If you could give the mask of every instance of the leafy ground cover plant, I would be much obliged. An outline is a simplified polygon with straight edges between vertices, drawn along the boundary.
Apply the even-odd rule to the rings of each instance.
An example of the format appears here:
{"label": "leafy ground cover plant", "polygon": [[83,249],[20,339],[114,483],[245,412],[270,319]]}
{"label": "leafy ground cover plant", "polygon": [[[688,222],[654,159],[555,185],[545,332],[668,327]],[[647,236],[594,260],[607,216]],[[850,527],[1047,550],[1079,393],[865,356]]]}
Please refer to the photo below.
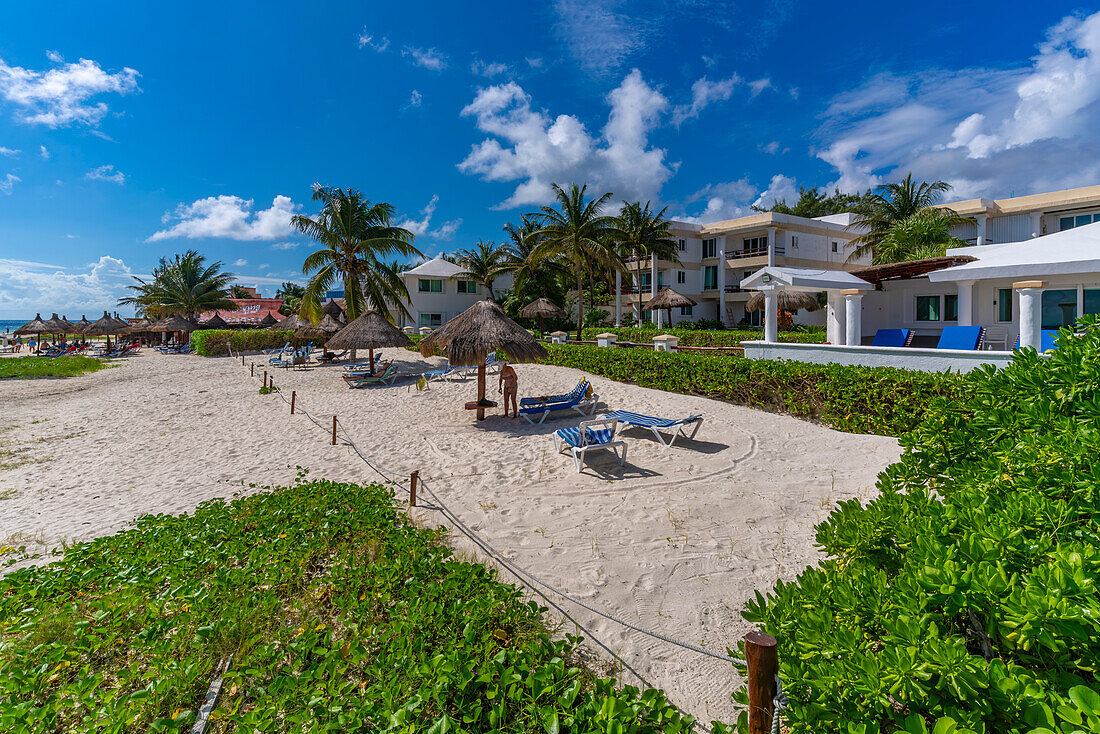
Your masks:
{"label": "leafy ground cover plant", "polygon": [[656,352],[638,349],[611,349],[585,345],[548,345],[549,363],[579,369],[610,379],[673,392],[700,395],[817,420],[843,431],[897,436],[917,426],[934,398],[959,396],[963,380],[955,374],[837,365],[819,365],[786,361],[748,360],[732,355]]}
{"label": "leafy ground cover plant", "polygon": [[12,378],[19,379],[28,379],[42,377],[71,377],[93,372],[106,368],[107,364],[102,360],[79,355],[52,358],[35,356],[4,358],[0,360],[0,379]]}
{"label": "leafy ground cover plant", "polygon": [[749,604],[744,616],[779,639],[780,675],[791,704],[786,715],[793,732],[960,732],[1019,733],[1100,732],[1100,698],[1097,672],[1100,650],[1100,328],[1092,317],[1075,337],[1068,329],[1059,333],[1056,351],[1045,358],[1025,349],[1004,370],[980,369],[963,378],[952,396],[934,400],[919,428],[902,438],[904,457],[879,476],[880,497],[864,507],[856,500],[842,503],[817,530],[817,541],[828,556],[822,564]]}
{"label": "leafy ground cover plant", "polygon": [[253,351],[268,349],[278,349],[294,338],[292,331],[271,331],[264,329],[228,329],[224,330],[198,330],[191,333],[190,342],[196,354],[203,356],[227,356],[231,345],[234,352]]}
{"label": "leafy ground cover plant", "polygon": [[[679,345],[695,347],[729,347],[740,346],[743,341],[761,340],[763,334],[759,331],[745,330],[709,330],[679,327],[659,329],[652,327],[587,328],[582,331],[583,341],[595,341],[598,333],[614,333],[623,341],[643,343],[651,343],[654,336],[664,333],[679,336]],[[778,337],[780,342],[803,343],[824,343],[826,337],[824,330],[802,330],[780,331]]]}
{"label": "leafy ground cover plant", "polygon": [[131,530],[69,548],[62,560],[46,567],[19,569],[0,579],[0,730],[7,732],[188,731],[220,660],[233,656],[208,732],[351,731],[392,733],[561,732],[682,733],[693,726],[656,690],[641,691],[595,677],[577,662],[577,638],[555,639],[544,626],[540,608],[483,566],[459,561],[441,542],[443,531],[417,528],[396,511],[388,488],[302,480],[294,485],[245,497],[202,503],[192,515],[142,517]]}

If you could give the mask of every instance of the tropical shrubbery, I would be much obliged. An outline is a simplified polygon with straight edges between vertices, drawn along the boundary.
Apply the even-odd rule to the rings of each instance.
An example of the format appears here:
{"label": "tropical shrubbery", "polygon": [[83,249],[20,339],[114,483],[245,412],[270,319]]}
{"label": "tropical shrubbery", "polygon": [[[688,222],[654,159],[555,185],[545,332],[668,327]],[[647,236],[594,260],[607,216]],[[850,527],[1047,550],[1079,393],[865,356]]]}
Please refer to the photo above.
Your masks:
{"label": "tropical shrubbery", "polygon": [[555,640],[545,630],[538,607],[481,565],[457,561],[441,542],[442,530],[420,530],[395,511],[388,488],[318,481],[235,499],[204,502],[189,516],[145,516],[134,529],[69,548],[62,560],[49,566],[15,571],[0,580],[0,729],[6,732],[188,731],[220,660],[233,657],[213,716],[217,732],[296,731],[432,732],[616,732],[644,734],[688,732],[692,725],[656,690],[617,689],[612,681],[595,678],[576,663],[576,639]]}
{"label": "tropical shrubbery", "polygon": [[750,605],[744,616],[779,638],[781,679],[791,703],[786,715],[793,732],[841,731],[853,734],[907,732],[1100,732],[1100,697],[1096,671],[1100,655],[1100,339],[1095,319],[1081,339],[1062,331],[1056,352],[1044,359],[1028,349],[1000,372],[987,367],[959,379],[950,396],[932,402],[920,427],[902,439],[905,455],[879,477],[880,498],[863,507],[855,500],[842,503],[818,529],[817,538],[829,559]]}
{"label": "tropical shrubbery", "polygon": [[[653,327],[587,328],[582,331],[583,341],[595,341],[597,333],[616,333],[621,341],[652,343],[653,337],[663,333],[676,335],[680,338],[679,345],[687,347],[728,347],[739,346],[742,341],[761,340],[763,335],[760,331],[744,330],[707,330],[678,327],[659,329]],[[784,342],[813,343],[825,343],[825,332],[821,330],[807,330],[805,331],[787,331],[779,332],[779,341]]]}
{"label": "tropical shrubbery", "polygon": [[230,346],[234,352],[255,351],[269,349],[278,349],[294,339],[292,331],[271,331],[264,329],[228,329],[224,330],[197,330],[191,334],[190,342],[196,354],[203,356],[228,356]]}
{"label": "tropical shrubbery", "polygon": [[958,375],[929,373],[897,369],[813,364],[782,361],[748,360],[732,355],[653,352],[639,349],[602,348],[585,345],[547,345],[552,364],[581,369],[603,377],[667,391],[694,394],[822,421],[839,430],[897,436],[919,424],[932,400],[940,396],[954,398],[960,394],[961,379]]}
{"label": "tropical shrubbery", "polygon": [[25,379],[41,377],[69,377],[97,371],[106,367],[106,363],[102,360],[79,355],[72,355],[53,358],[38,356],[19,357],[0,359],[0,379],[9,378]]}

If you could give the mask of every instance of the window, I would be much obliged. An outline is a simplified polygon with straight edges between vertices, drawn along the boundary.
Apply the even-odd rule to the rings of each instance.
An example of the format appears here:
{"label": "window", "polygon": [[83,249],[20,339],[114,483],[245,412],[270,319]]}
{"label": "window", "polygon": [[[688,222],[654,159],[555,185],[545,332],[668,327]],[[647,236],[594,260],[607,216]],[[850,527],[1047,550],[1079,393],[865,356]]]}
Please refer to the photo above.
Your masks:
{"label": "window", "polygon": [[704,258],[710,258],[717,257],[717,238],[703,239],[702,256]]}
{"label": "window", "polygon": [[717,266],[708,266],[704,268],[704,290],[717,289],[718,271]]}
{"label": "window", "polygon": [[839,243],[836,241],[832,241],[831,244],[831,252],[836,253],[838,252]]}
{"label": "window", "polygon": [[1077,291],[1075,287],[1071,289],[1059,289],[1043,290],[1040,297],[1041,307],[1041,329],[1046,330],[1056,330],[1068,325],[1072,325],[1076,320],[1077,306]]}
{"label": "window", "polygon": [[766,252],[768,247],[767,237],[765,236],[743,239],[742,248],[742,252]]}
{"label": "window", "polygon": [[794,249],[798,248],[798,236],[794,235],[792,235],[790,239],[791,239],[791,245],[792,249]]}
{"label": "window", "polygon": [[457,281],[457,292],[460,294],[477,294],[477,285],[475,281],[462,280]]}
{"label": "window", "polygon": [[442,293],[443,289],[443,284],[442,280],[434,279],[418,279],[418,292],[425,293]]}
{"label": "window", "polygon": [[442,314],[438,313],[419,313],[419,323],[421,327],[438,328],[442,323]]}
{"label": "window", "polygon": [[949,294],[944,296],[944,321],[958,321],[958,298],[957,294]]}
{"label": "window", "polygon": [[1086,214],[1082,215],[1060,217],[1059,222],[1059,229],[1062,231],[1076,227],[1082,226],[1096,222],[1100,222],[1100,214]]}
{"label": "window", "polygon": [[998,322],[1013,322],[1013,310],[1012,306],[1013,300],[1013,296],[1012,289],[1008,288],[998,289],[998,298],[997,302],[998,308]]}
{"label": "window", "polygon": [[941,301],[940,296],[917,296],[916,301],[916,321],[941,321]]}
{"label": "window", "polygon": [[681,306],[680,309],[680,315],[690,317],[693,315],[693,306]]}
{"label": "window", "polygon": [[686,272],[681,270],[682,271],[677,271],[677,284],[686,284]]}
{"label": "window", "polygon": [[641,273],[640,286],[643,288],[647,289],[651,287],[651,273],[645,272]]}
{"label": "window", "polygon": [[678,247],[679,251],[683,252],[686,251],[686,240],[684,239],[679,239],[678,242]]}

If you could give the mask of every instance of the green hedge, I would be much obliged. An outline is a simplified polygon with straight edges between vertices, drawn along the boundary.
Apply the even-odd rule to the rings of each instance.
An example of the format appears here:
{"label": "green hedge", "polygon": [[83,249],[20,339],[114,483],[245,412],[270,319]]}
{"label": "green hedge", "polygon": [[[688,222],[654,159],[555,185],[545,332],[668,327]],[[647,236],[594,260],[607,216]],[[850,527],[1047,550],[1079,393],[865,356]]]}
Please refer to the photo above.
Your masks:
{"label": "green hedge", "polygon": [[[614,333],[623,341],[651,343],[654,336],[661,334],[673,334],[680,338],[679,345],[684,346],[711,347],[726,347],[739,346],[741,342],[762,339],[762,332],[751,330],[708,330],[672,328],[664,329],[637,327],[623,327],[619,328],[587,328],[582,330],[583,341],[595,341],[597,333]],[[785,331],[779,333],[779,342],[816,343],[824,343],[826,336],[824,330],[811,330],[807,331]]]}
{"label": "green hedge", "polygon": [[293,331],[271,331],[264,329],[245,329],[243,330],[200,330],[192,332],[190,341],[195,353],[204,356],[228,356],[230,345],[234,352],[255,351],[280,348],[293,339]]}
{"label": "green hedge", "polygon": [[984,368],[961,379],[952,398],[934,400],[921,427],[903,438],[904,457],[879,476],[880,498],[863,507],[857,500],[842,503],[817,530],[817,540],[829,558],[749,605],[743,615],[779,639],[780,675],[791,704],[786,716],[793,732],[977,732],[1002,733],[1100,732],[1100,697],[1096,671],[1100,655],[1100,349],[1100,331],[1092,318],[1083,337],[1060,333],[1057,350],[1045,360],[1029,348],[1002,371]]}
{"label": "green hedge", "polygon": [[839,430],[897,436],[919,424],[932,400],[938,396],[957,397],[962,389],[962,378],[954,374],[836,365],[820,365],[783,361],[748,360],[734,355],[655,352],[637,349],[609,349],[586,345],[552,345],[547,346],[552,364],[585,370],[595,375],[652,388],[709,397],[821,421]]}
{"label": "green hedge", "polygon": [[204,502],[190,515],[140,517],[134,529],[69,548],[61,562],[13,572],[0,580],[0,730],[7,732],[189,732],[220,659],[233,655],[208,731],[387,732],[392,734],[482,732],[621,732],[625,734],[687,733],[693,725],[656,690],[617,689],[612,680],[596,678],[577,663],[577,638],[555,639],[547,632],[538,607],[481,565],[458,561],[441,542],[443,531],[419,529],[395,509],[389,488],[318,481],[233,500]]}

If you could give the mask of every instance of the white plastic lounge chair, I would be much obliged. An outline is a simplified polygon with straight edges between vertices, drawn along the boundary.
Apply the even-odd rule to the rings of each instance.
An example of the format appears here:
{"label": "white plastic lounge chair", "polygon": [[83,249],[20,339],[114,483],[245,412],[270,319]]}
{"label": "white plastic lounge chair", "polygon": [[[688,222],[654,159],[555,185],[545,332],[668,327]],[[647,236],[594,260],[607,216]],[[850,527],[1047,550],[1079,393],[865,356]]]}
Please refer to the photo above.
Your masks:
{"label": "white plastic lounge chair", "polygon": [[465,368],[458,366],[449,365],[443,368],[424,372],[421,376],[428,382],[435,380],[441,380],[445,381],[464,376]]}
{"label": "white plastic lounge chair", "polygon": [[[622,425],[644,428],[649,428],[661,443],[670,448],[678,436],[684,436],[688,440],[694,438],[703,420],[702,415],[694,414],[681,419],[667,419],[639,414],[626,411],[613,411],[602,416],[604,418],[614,418]],[[670,437],[667,441],[660,431],[661,429],[672,432]],[[685,430],[688,426],[693,426],[689,434]]]}
{"label": "white plastic lounge chair", "polygon": [[[571,410],[582,416],[590,416],[594,414],[599,399],[598,395],[591,391],[591,387],[586,380],[585,389],[580,396],[563,402],[547,403],[522,407],[519,411],[520,416],[532,425],[542,424],[551,413],[566,410]],[[538,420],[534,420],[537,416]]]}
{"label": "white plastic lounge chair", "polygon": [[[552,437],[556,451],[561,452],[563,448],[569,448],[574,460],[577,471],[581,471],[585,453],[590,450],[605,449],[613,450],[619,460],[620,467],[625,463],[627,448],[624,441],[615,439],[617,424],[616,419],[603,417],[595,420],[583,421],[576,427],[558,429]],[[621,455],[617,449],[622,448]]]}

